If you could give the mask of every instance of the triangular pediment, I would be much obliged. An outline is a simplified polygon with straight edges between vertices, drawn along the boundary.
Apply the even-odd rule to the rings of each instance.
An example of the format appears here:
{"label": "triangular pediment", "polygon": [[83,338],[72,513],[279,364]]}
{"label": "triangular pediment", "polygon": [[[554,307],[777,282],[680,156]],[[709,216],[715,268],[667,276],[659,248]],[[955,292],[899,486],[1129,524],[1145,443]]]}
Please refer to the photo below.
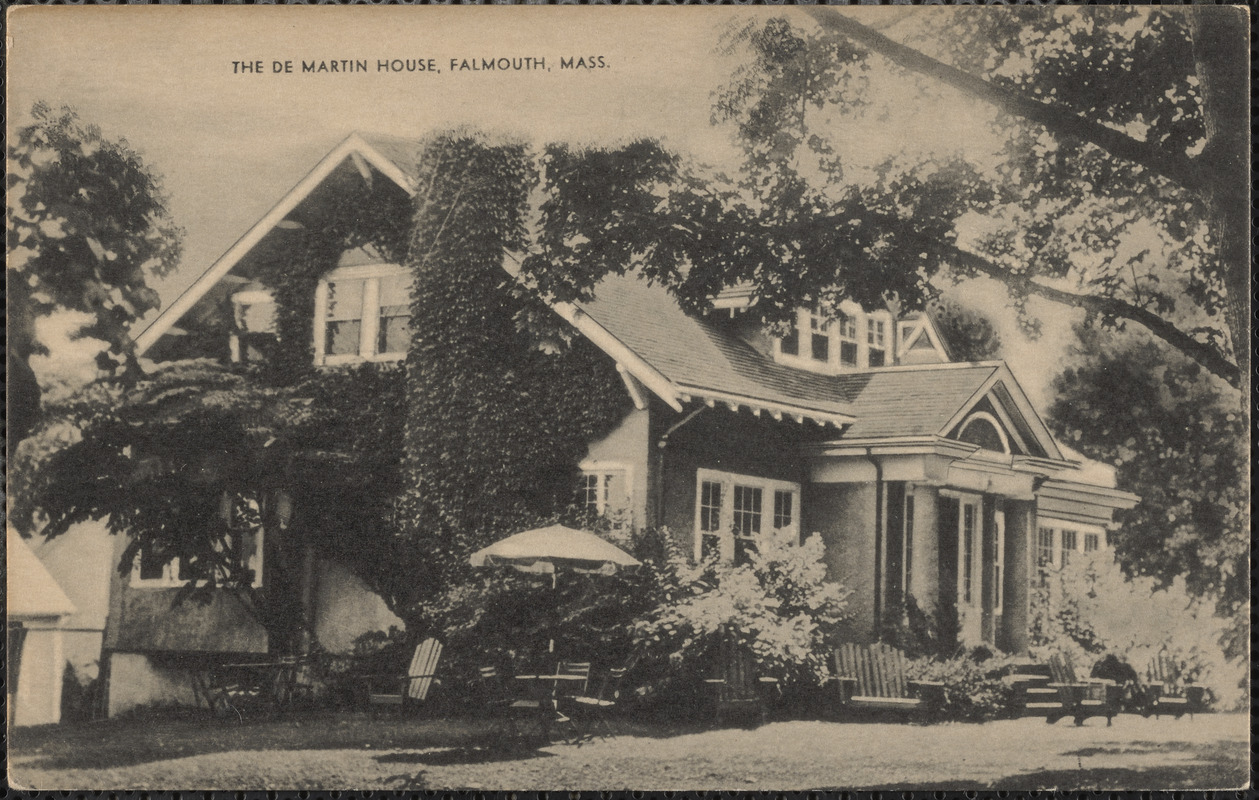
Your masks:
{"label": "triangular pediment", "polygon": [[1044,458],[1061,458],[1062,454],[1052,436],[1008,370],[1003,367],[982,391],[954,415],[943,434],[946,438],[978,445],[984,449],[1008,454]]}

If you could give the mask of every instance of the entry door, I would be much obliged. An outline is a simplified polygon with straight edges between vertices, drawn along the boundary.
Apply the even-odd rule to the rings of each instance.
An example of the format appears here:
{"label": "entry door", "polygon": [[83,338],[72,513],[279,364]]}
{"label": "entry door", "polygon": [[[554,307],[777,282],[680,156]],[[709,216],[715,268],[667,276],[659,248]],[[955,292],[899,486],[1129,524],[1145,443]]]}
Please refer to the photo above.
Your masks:
{"label": "entry door", "polygon": [[959,495],[957,529],[958,533],[957,552],[957,607],[959,612],[960,638],[965,643],[977,644],[983,641],[982,542],[983,523],[981,498],[977,496]]}

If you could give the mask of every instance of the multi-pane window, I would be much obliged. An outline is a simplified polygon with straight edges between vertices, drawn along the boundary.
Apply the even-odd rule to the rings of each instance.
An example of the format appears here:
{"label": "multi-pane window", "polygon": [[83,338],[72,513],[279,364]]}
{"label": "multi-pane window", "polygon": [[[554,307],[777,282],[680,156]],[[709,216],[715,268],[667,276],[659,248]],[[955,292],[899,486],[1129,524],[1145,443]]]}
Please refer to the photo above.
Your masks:
{"label": "multi-pane window", "polygon": [[841,314],[838,323],[840,359],[841,364],[848,366],[856,366],[858,362],[858,345],[857,322],[855,318],[849,315]]}
{"label": "multi-pane window", "polygon": [[798,322],[793,322],[787,334],[780,339],[780,350],[782,354],[793,356],[799,356],[800,340],[800,332]]}
{"label": "multi-pane window", "polygon": [[1003,609],[1003,575],[1004,555],[1005,519],[1003,511],[995,511],[994,516],[994,534],[995,540],[993,544],[993,608],[995,614],[1000,615]]}
{"label": "multi-pane window", "polygon": [[907,493],[905,500],[904,521],[904,562],[905,574],[903,583],[906,596],[912,594],[914,524],[915,502],[913,493]]}
{"label": "multi-pane window", "polygon": [[1087,553],[1097,552],[1100,548],[1100,536],[1096,533],[1085,533],[1083,537],[1083,551]]}
{"label": "multi-pane window", "polygon": [[583,472],[579,479],[576,502],[590,516],[603,516],[628,511],[630,504],[630,487],[627,468],[622,465],[610,465],[591,462],[582,465]]}
{"label": "multi-pane window", "polygon": [[755,537],[770,528],[796,535],[799,524],[799,485],[793,483],[700,469],[697,476],[696,519],[696,557],[705,558],[711,556],[742,563],[755,548]]}
{"label": "multi-pane window", "polygon": [[886,362],[886,323],[883,319],[867,318],[867,330],[868,362],[870,367],[884,366]]}
{"label": "multi-pane window", "polygon": [[218,515],[227,525],[227,530],[216,539],[213,546],[216,556],[208,562],[166,556],[159,552],[141,549],[133,562],[130,585],[139,588],[161,588],[181,586],[190,581],[205,582],[212,579],[217,583],[238,579],[256,588],[262,586],[264,544],[258,504],[254,501],[224,495]]}
{"label": "multi-pane window", "polygon": [[700,488],[699,513],[700,547],[700,558],[706,558],[720,554],[722,508],[722,483],[715,481],[702,481]]}
{"label": "multi-pane window", "polygon": [[383,263],[343,267],[330,273],[316,288],[315,341],[317,363],[333,364],[367,360],[396,360],[404,357],[410,343],[410,275],[400,267]]}
{"label": "multi-pane window", "polygon": [[1046,527],[1040,527],[1037,534],[1037,565],[1044,567],[1052,566],[1055,562],[1054,553],[1054,529]]}
{"label": "multi-pane window", "polygon": [[793,525],[793,515],[794,495],[787,491],[775,490],[774,495],[774,504],[773,525],[774,529],[787,529]]}
{"label": "multi-pane window", "polygon": [[379,284],[379,319],[376,349],[377,354],[406,354],[410,341],[410,278],[404,274],[381,276]]}
{"label": "multi-pane window", "polygon": [[749,552],[755,549],[754,536],[761,532],[763,492],[761,488],[736,484],[733,488],[733,510],[734,558],[736,563],[745,563]]}
{"label": "multi-pane window", "polygon": [[811,351],[811,356],[815,361],[828,362],[830,358],[830,325],[824,317],[812,312],[809,316]]}
{"label": "multi-pane window", "polygon": [[964,603],[968,604],[972,602],[973,569],[976,520],[975,506],[968,503],[962,503],[962,562],[961,567],[962,599]]}
{"label": "multi-pane window", "polygon": [[366,283],[365,279],[349,279],[328,282],[324,334],[324,353],[328,355],[360,355],[360,351]]}
{"label": "multi-pane window", "polygon": [[1060,565],[1064,566],[1069,563],[1071,554],[1075,553],[1077,548],[1077,531],[1068,529],[1063,529],[1059,531],[1061,556]]}

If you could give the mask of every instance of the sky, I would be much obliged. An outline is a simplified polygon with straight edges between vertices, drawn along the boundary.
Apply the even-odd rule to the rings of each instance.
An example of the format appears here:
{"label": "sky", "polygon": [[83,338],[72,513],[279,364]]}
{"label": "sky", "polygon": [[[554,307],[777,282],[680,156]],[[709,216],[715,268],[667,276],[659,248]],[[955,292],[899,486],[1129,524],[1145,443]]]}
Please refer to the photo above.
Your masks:
{"label": "sky", "polygon": [[[125,138],[162,177],[173,217],[185,230],[183,264],[171,277],[152,283],[167,303],[273,206],[322,156],[355,129],[409,137],[464,124],[544,142],[613,143],[648,135],[708,163],[733,164],[734,152],[729,131],[710,124],[712,94],[738,62],[716,52],[722,31],[735,20],[800,10],[738,7],[314,7],[29,6],[8,9],[8,120],[21,126],[35,100],[71,107],[111,138]],[[910,92],[898,75],[875,77],[874,94],[889,101],[884,113],[845,124],[846,159],[868,164],[899,150],[958,149],[982,161],[996,145],[983,108],[945,90],[929,98]],[[1041,408],[1072,317],[1061,309],[1039,307],[1047,332],[1037,343],[1021,339],[997,286],[977,282],[964,287],[967,301],[992,313],[1004,340],[1006,358],[1034,402]],[[545,69],[495,72],[450,69],[453,61],[505,58],[545,60]],[[48,330],[58,356],[44,368],[86,374],[60,328]],[[368,71],[302,73],[302,63],[366,59]],[[378,60],[431,60],[438,72],[377,72]],[[875,24],[906,13],[904,8],[869,7],[853,10]],[[561,70],[561,57],[603,58],[603,69]],[[261,61],[262,73],[243,72],[242,64]],[[275,62],[292,62],[292,72],[274,72]]]}

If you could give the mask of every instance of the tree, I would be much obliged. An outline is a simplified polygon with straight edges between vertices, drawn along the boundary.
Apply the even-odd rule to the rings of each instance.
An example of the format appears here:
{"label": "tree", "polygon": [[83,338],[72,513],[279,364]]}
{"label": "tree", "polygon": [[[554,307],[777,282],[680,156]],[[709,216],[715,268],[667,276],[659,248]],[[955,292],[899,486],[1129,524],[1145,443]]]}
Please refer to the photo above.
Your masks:
{"label": "tree", "polygon": [[[1146,337],[1130,336],[1117,341],[1102,332],[1078,328],[1079,342],[1073,352],[1074,364],[1053,381],[1055,399],[1045,419],[1055,434],[1088,456],[1115,465],[1118,485],[1139,495],[1141,500],[1124,518],[1115,543],[1116,556],[1129,574],[1152,577],[1165,587],[1182,577],[1189,594],[1214,600],[1219,616],[1235,619],[1244,631],[1249,593],[1249,517],[1247,425],[1226,390],[1193,361]],[[1244,652],[1246,639],[1232,642],[1232,652]]]}
{"label": "tree", "polygon": [[[1196,6],[1191,9],[1090,8],[1006,9],[1000,14],[956,13],[946,20],[929,14],[932,30],[911,36],[918,48],[903,44],[831,8],[809,9],[822,34],[798,34],[806,42],[818,38],[843,53],[819,71],[831,84],[852,77],[850,49],[855,48],[992,105],[1011,134],[1000,173],[1010,218],[1022,231],[1005,230],[970,250],[958,249],[951,260],[956,269],[1001,278],[1017,297],[1033,294],[1085,308],[1104,322],[1134,321],[1238,389],[1246,384],[1250,361],[1247,64],[1247,17],[1241,8]],[[1145,224],[1164,240],[1161,251],[1123,254],[1122,240]],[[805,103],[821,99],[807,84],[798,88]],[[1086,266],[1086,253],[1107,256],[1100,268]],[[1073,278],[1074,289],[1053,284],[1054,278]],[[774,53],[761,48],[761,59],[770,60]]]}
{"label": "tree", "polygon": [[59,311],[81,312],[89,318],[77,335],[103,340],[109,348],[97,361],[107,370],[134,363],[129,326],[160,304],[158,294],[146,284],[149,275],[165,275],[179,262],[181,231],[172,223],[159,179],[125,140],[108,141],[96,126],[84,126],[70,107],[55,110],[40,101],[31,109],[34,122],[15,131],[8,148],[7,204],[8,376],[9,402],[8,441],[15,444],[29,434],[38,413],[41,392],[30,365],[30,357],[48,352],[35,333],[36,320]]}

